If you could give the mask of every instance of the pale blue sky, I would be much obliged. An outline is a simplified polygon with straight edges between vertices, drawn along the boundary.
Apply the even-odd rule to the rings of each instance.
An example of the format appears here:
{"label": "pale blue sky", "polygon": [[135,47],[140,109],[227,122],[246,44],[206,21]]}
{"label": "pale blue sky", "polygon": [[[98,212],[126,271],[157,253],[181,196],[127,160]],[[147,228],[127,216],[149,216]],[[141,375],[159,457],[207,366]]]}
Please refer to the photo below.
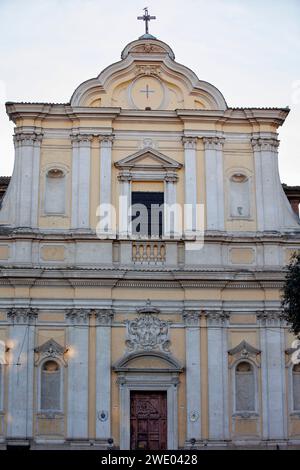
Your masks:
{"label": "pale blue sky", "polygon": [[151,0],[147,3],[143,0],[0,0],[0,175],[11,175],[13,163],[12,125],[5,114],[4,101],[68,102],[74,90],[81,82],[98,75],[103,68],[118,60],[125,45],[143,33],[143,23],[136,20],[136,16],[142,13],[142,8],[147,5],[151,13],[158,18],[150,24],[150,32],[170,45],[175,53],[177,61],[189,67],[203,80],[209,81],[222,91],[229,106],[289,106],[291,111],[280,133],[281,144],[279,153],[281,180],[289,184],[300,184],[300,0]]}

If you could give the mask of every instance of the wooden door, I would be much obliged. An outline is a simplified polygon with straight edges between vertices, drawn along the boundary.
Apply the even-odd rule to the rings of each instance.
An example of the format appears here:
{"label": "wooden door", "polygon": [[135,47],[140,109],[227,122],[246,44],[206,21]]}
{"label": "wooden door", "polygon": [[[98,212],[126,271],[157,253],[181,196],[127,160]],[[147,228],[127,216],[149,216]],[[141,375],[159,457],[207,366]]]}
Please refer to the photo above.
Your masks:
{"label": "wooden door", "polygon": [[161,391],[132,391],[130,395],[130,431],[131,449],[158,450],[167,450],[167,392]]}

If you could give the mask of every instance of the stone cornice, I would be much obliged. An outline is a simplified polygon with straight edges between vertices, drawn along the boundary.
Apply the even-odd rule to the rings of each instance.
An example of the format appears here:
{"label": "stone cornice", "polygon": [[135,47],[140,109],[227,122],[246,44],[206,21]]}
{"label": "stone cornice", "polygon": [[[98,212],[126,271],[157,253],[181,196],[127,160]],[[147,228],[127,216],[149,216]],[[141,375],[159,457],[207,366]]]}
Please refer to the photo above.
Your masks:
{"label": "stone cornice", "polygon": [[[250,243],[254,245],[258,243],[273,244],[283,244],[300,243],[300,225],[298,231],[282,232],[269,231],[263,232],[219,232],[205,231],[204,241],[211,243],[228,243],[232,244],[237,243],[244,243],[248,245]],[[0,225],[0,239],[1,243],[17,240],[36,240],[45,242],[54,240],[72,242],[72,241],[99,240],[94,230],[85,231],[73,230],[66,231],[60,230],[59,232],[45,229],[41,230],[28,228],[16,228]],[[179,240],[161,239],[167,243],[177,243]],[[185,241],[180,239],[179,241]]]}
{"label": "stone cornice", "polygon": [[176,118],[182,120],[188,120],[222,122],[227,122],[229,121],[237,123],[246,121],[251,124],[256,123],[271,123],[277,126],[282,125],[289,112],[289,108],[228,108],[225,110],[212,110],[178,109],[175,111],[156,111],[132,110],[122,109],[118,107],[73,107],[68,103],[64,104],[46,103],[27,103],[7,102],[6,107],[7,113],[12,121],[16,122],[17,118],[29,118],[54,119],[58,120],[67,118],[71,121],[75,121],[79,118],[83,119],[104,118],[114,119],[119,116],[130,119],[135,118],[141,119]]}
{"label": "stone cornice", "polygon": [[[69,287],[72,285],[78,287],[113,287],[118,284],[118,288],[169,288],[192,289],[254,289],[258,290],[263,289],[282,289],[284,282],[284,276],[280,282],[268,281],[257,283],[249,281],[234,281],[236,282],[225,281],[221,279],[213,281],[207,280],[197,280],[185,281],[179,278],[172,281],[165,279],[160,279],[146,280],[142,279],[120,280],[122,276],[120,273],[118,280],[114,278],[108,279],[86,279],[84,278],[78,279],[74,282],[67,278],[62,278],[58,274],[56,278],[36,279],[34,283],[35,287]],[[16,283],[14,278],[10,278],[9,282],[5,279],[0,279],[0,286],[33,286],[32,280],[29,283],[24,274],[24,278],[19,278]],[[155,278],[155,271],[153,275]]]}

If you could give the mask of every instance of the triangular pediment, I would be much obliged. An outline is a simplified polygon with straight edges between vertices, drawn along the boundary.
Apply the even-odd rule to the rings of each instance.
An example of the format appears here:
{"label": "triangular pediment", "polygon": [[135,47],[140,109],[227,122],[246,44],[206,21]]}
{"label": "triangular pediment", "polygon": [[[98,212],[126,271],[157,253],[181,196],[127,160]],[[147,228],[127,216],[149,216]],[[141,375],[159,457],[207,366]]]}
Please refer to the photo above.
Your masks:
{"label": "triangular pediment", "polygon": [[63,354],[65,350],[65,348],[59,344],[52,338],[51,338],[41,345],[39,347],[35,348],[35,352],[41,353],[56,354]]}
{"label": "triangular pediment", "polygon": [[164,155],[156,150],[152,148],[145,148],[131,155],[126,157],[115,163],[115,167],[123,169],[137,169],[166,170],[176,170],[181,168],[182,164],[179,163],[171,158]]}
{"label": "triangular pediment", "polygon": [[228,353],[233,356],[239,354],[246,356],[247,355],[255,355],[260,354],[261,351],[256,348],[252,346],[244,340],[243,340],[235,347],[229,350]]}

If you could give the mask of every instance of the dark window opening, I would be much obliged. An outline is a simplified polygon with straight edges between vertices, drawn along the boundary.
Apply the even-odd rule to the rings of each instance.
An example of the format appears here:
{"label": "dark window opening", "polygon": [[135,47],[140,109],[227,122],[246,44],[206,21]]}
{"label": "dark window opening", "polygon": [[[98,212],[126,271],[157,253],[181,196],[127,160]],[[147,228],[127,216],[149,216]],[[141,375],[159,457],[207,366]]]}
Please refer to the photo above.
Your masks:
{"label": "dark window opening", "polygon": [[132,191],[132,235],[147,236],[162,237],[163,231],[163,216],[164,192],[152,192]]}

